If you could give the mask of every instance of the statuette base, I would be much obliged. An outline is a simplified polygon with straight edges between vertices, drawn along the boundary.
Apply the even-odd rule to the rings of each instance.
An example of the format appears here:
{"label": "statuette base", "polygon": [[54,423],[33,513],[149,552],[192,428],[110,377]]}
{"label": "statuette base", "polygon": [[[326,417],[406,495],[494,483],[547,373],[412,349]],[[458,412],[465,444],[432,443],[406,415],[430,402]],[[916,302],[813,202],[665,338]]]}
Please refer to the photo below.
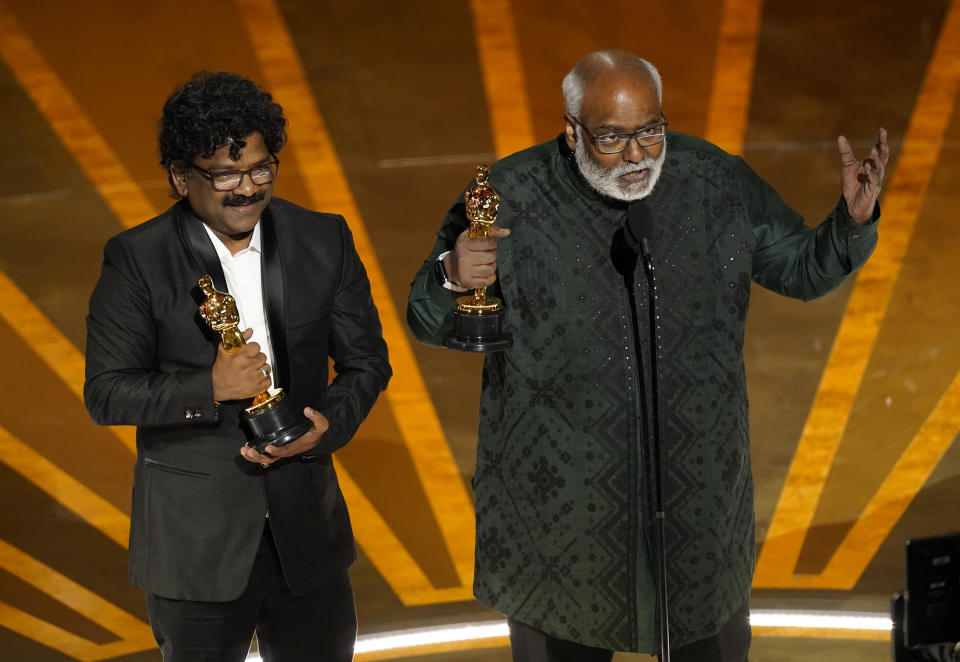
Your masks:
{"label": "statuette base", "polygon": [[281,391],[261,403],[246,409],[242,416],[255,438],[251,443],[260,453],[269,445],[277,447],[282,446],[295,440],[311,429],[313,423],[300,413],[292,411],[289,401],[284,399],[284,393]]}
{"label": "statuette base", "polygon": [[492,311],[485,311],[480,313],[454,310],[454,332],[443,339],[443,343],[445,347],[461,351],[484,353],[502,351],[511,347],[513,343],[511,334],[503,332],[502,325],[504,312],[502,308]]}

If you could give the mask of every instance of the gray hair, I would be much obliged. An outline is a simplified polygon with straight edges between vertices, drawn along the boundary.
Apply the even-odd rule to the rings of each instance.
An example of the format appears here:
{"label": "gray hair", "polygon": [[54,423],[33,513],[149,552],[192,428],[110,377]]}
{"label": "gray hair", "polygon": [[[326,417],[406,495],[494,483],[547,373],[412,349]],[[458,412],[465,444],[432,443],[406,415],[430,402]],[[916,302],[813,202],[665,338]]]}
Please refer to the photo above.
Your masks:
{"label": "gray hair", "polygon": [[585,88],[604,73],[618,71],[639,73],[648,77],[656,87],[658,101],[662,102],[662,84],[659,72],[652,63],[629,52],[620,50],[603,50],[590,53],[582,58],[563,79],[562,86],[566,112],[575,117],[580,115]]}

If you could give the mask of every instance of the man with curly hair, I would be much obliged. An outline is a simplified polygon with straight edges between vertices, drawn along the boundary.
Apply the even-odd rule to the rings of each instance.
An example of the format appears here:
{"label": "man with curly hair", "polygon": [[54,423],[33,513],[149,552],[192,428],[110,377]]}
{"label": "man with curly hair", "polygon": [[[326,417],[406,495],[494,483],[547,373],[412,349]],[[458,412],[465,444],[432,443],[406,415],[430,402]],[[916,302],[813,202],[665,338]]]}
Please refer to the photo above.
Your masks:
{"label": "man with curly hair", "polygon": [[[165,103],[158,138],[160,156],[177,203],[160,215],[107,241],[102,273],[91,298],[87,327],[85,402],[93,419],[103,425],[137,425],[137,447],[130,538],[130,581],[145,592],[151,625],[166,660],[244,660],[255,630],[264,660],[352,660],[357,624],[348,568],[356,554],[347,512],[330,455],[349,441],[391,376],[386,347],[364,270],[343,217],[310,211],[272,196],[287,125],[280,106],[252,81],[233,74],[203,72],[174,92]],[[275,387],[284,389],[287,400],[310,421],[309,431],[287,444],[256,450],[241,416],[251,397]],[[209,274],[216,289],[234,297],[246,343],[237,353],[228,353],[197,311],[204,298],[196,281]],[[334,359],[335,378],[328,380],[328,357]]]}

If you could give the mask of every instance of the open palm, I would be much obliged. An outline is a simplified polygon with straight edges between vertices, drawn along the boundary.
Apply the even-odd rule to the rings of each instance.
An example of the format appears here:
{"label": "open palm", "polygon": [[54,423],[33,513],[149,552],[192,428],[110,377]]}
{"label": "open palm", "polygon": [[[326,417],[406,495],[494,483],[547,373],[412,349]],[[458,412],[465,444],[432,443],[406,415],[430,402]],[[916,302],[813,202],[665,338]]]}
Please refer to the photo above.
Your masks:
{"label": "open palm", "polygon": [[885,174],[885,169],[889,156],[886,129],[880,128],[877,134],[877,141],[866,158],[860,162],[855,156],[849,142],[845,136],[839,136],[837,141],[841,159],[841,180],[842,192],[849,212],[854,221],[861,224],[869,221],[872,217],[876,201],[879,196]]}

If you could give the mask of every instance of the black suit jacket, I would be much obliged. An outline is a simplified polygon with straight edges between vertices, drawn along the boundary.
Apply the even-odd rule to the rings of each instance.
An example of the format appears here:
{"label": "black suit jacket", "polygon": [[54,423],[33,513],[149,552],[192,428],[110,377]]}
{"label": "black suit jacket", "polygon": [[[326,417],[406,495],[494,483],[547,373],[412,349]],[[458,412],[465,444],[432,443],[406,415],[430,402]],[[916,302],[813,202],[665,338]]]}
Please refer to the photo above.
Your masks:
{"label": "black suit jacket", "polygon": [[[343,217],[312,212],[274,197],[261,217],[263,294],[274,353],[274,384],[283,387],[297,412],[308,405],[325,414],[331,426],[314,450],[264,469],[243,459],[238,452],[249,435],[239,416],[249,401],[214,404],[211,372],[219,340],[196,311],[203,297],[195,281],[210,273],[218,290],[227,291],[219,260],[207,233],[185,200],[163,214],[106,242],[102,273],[92,295],[87,325],[85,403],[94,421],[104,425],[137,425],[137,450],[131,518],[130,580],[148,592],[171,598],[204,601],[229,601],[239,596],[249,577],[267,512],[287,582],[294,594],[309,592],[340,576],[356,556],[347,510],[335,475],[331,453],[348,442],[390,378],[387,350],[365,272]],[[328,356],[333,359],[336,377],[329,383]]]}

